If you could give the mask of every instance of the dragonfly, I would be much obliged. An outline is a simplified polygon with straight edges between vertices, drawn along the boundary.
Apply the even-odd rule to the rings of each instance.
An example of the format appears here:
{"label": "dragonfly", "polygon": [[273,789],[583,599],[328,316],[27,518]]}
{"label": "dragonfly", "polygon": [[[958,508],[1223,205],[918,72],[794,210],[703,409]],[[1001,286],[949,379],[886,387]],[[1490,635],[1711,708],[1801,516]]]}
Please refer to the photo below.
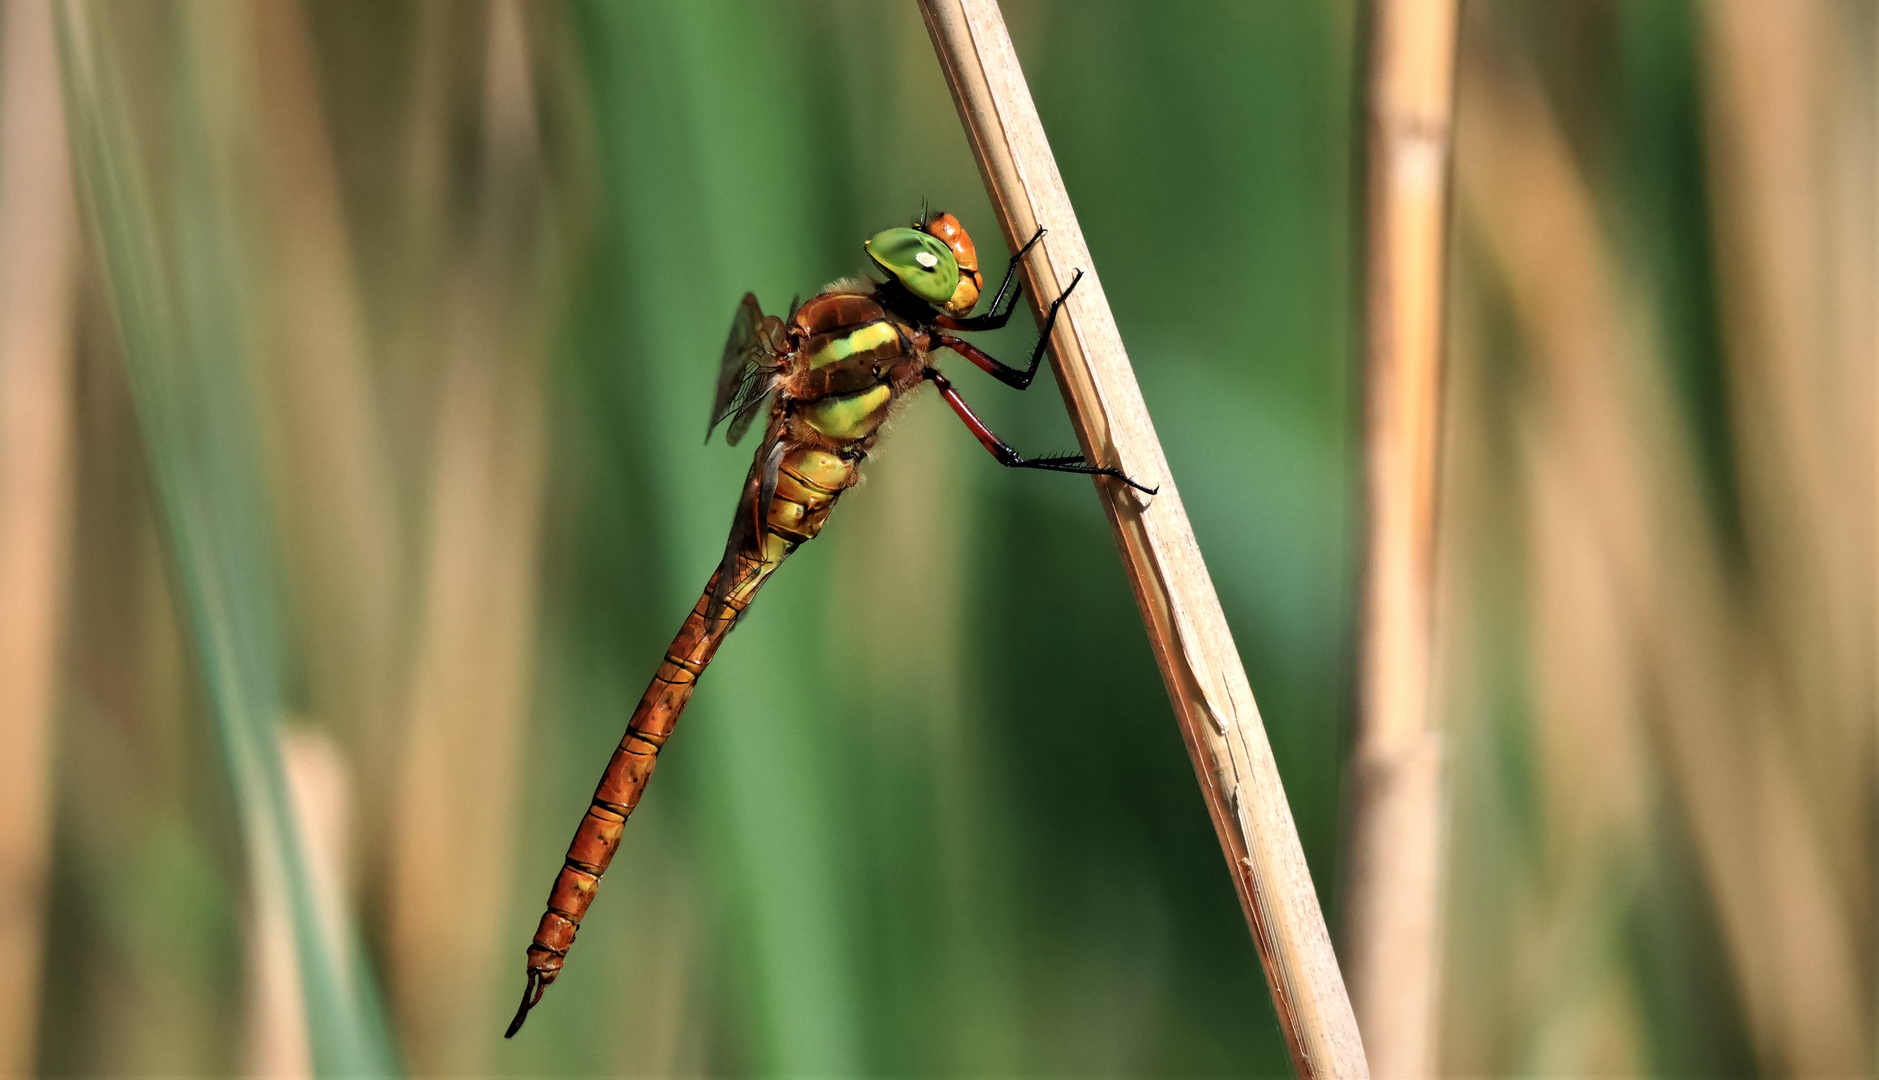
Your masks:
{"label": "dragonfly", "polygon": [[1031,386],[1063,304],[1083,278],[1081,269],[1050,305],[1026,367],[1005,364],[955,334],[1004,328],[1023,293],[1015,273],[1021,261],[1046,235],[1041,227],[1013,257],[986,312],[973,316],[984,286],[973,241],[953,214],[923,211],[911,226],[886,229],[862,245],[878,277],[840,279],[784,317],[764,314],[755,296],[747,293],[738,306],[722,356],[705,442],[727,421],[726,440],[735,446],[767,408],[767,425],[741,492],[720,563],[666,653],[608,764],[558,872],[527,956],[526,985],[506,1037],[514,1037],[556,978],[675,724],[720,645],[766,580],[796,548],[817,536],[842,493],[859,482],[859,469],[894,413],[928,382],[1001,466],[1106,477],[1152,496],[1157,492],[1116,469],[1071,454],[1026,458],[995,435],[933,363],[935,352],[950,350],[1016,390]]}

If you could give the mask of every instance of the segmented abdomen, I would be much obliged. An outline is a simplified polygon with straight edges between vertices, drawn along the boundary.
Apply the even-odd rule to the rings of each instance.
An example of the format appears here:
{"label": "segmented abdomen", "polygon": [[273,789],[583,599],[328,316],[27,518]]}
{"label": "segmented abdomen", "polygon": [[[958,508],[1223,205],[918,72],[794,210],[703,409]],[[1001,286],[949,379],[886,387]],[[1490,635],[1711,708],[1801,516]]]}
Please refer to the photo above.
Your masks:
{"label": "segmented abdomen", "polygon": [[[800,544],[816,537],[842,491],[856,482],[856,463],[819,448],[797,446],[785,451],[767,520],[737,555],[736,578],[725,598],[726,613],[709,624],[705,616],[716,579],[715,573],[681,628],[632,717],[624,737],[609,762],[557,876],[527,957],[533,999],[557,977],[580,923],[619,844],[626,820],[639,802],[658,758],[697,682],[730,629],[772,571]],[[746,486],[742,512],[754,512],[755,470]],[[512,1035],[533,1002],[528,995],[510,1031]]]}

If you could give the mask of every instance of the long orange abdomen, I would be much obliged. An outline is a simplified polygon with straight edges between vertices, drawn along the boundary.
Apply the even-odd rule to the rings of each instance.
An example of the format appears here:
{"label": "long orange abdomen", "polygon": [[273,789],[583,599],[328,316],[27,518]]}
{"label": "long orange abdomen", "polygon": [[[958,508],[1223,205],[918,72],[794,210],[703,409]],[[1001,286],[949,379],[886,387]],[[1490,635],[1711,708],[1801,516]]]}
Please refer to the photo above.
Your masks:
{"label": "long orange abdomen", "polygon": [[[725,610],[713,621],[706,620],[717,577],[715,573],[676,636],[628,724],[625,735],[609,761],[557,875],[528,954],[528,982],[521,1006],[506,1035],[514,1036],[545,988],[557,978],[582,920],[619,845],[626,822],[642,796],[657,761],[699,679],[728,632],[772,571],[800,544],[816,536],[843,490],[856,481],[856,463],[820,449],[798,446],[785,454],[767,519],[737,555],[734,583],[725,595]],[[755,472],[746,484],[745,512],[751,511]]]}
{"label": "long orange abdomen", "polygon": [[728,604],[715,632],[705,626],[705,611],[712,588],[708,586],[667,652],[605,770],[558,873],[528,955],[528,968],[545,986],[557,976],[578,927],[619,844],[626,821],[639,802],[662,749],[696,685],[697,677],[709,662],[741,605]]}

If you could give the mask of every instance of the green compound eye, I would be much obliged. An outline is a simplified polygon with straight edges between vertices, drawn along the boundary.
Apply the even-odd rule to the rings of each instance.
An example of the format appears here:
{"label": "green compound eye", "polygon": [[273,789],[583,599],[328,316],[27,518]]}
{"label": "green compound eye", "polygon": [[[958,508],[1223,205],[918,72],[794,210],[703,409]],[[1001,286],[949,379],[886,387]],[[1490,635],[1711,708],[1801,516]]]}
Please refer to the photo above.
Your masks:
{"label": "green compound eye", "polygon": [[884,271],[892,275],[917,297],[937,306],[946,304],[953,295],[959,282],[959,268],[956,258],[944,242],[926,233],[910,228],[894,228],[878,233],[863,245],[871,259]]}

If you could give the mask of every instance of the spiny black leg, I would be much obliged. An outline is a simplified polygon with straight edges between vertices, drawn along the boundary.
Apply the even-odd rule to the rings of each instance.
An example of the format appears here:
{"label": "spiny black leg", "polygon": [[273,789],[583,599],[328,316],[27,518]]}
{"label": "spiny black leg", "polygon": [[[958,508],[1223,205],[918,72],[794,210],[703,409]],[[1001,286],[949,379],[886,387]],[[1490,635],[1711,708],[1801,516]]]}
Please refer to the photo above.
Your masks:
{"label": "spiny black leg", "polygon": [[[1001,328],[1009,318],[1022,294],[1022,284],[1016,282],[1016,272],[1023,258],[1039,243],[1046,233],[1045,228],[1039,227],[1031,239],[1009,259],[1007,268],[999,287],[984,318],[996,318],[999,325],[984,327],[990,329]],[[1015,282],[1017,292],[1011,292]],[[1005,302],[1010,292],[1010,303]]]}
{"label": "spiny black leg", "polygon": [[1021,370],[1000,361],[967,342],[944,334],[936,335],[936,343],[941,347],[949,348],[1006,384],[1018,390],[1026,390],[1033,380],[1045,352],[1061,306],[1085,275],[1079,268],[1071,283],[1051,304],[1026,369]]}
{"label": "spiny black leg", "polygon": [[1005,305],[1007,293],[1014,285],[1016,272],[1022,260],[1045,236],[1047,230],[1040,226],[1029,240],[1009,259],[1007,269],[990,307],[990,311],[996,312],[1004,304],[1004,318],[1009,317],[1022,290],[1021,282],[1017,284],[1018,292],[1013,294],[1009,305]]}
{"label": "spiny black leg", "polygon": [[[1003,279],[987,312],[977,317],[951,319],[949,328],[962,331],[973,332],[1001,329],[1007,324],[1022,295],[1022,284],[1018,282],[1015,293],[1011,291],[1014,284],[1016,272],[1023,257],[1039,243],[1047,232],[1041,226],[1029,241],[1010,259]],[[1005,302],[1010,292],[1009,303]]]}
{"label": "spiny black leg", "polygon": [[949,381],[936,370],[928,368],[923,376],[934,383],[953,410],[1001,465],[1014,468],[1029,468],[1053,471],[1106,476],[1116,479],[1150,496],[1157,494],[1158,487],[1150,488],[1134,480],[1116,468],[1096,465],[1080,457],[1068,455],[1046,457],[1033,460],[1026,459],[989,429],[962,399]]}
{"label": "spiny black leg", "polygon": [[999,455],[999,462],[1007,467],[1026,468],[1091,475],[1099,475],[1112,477],[1150,496],[1158,493],[1159,487],[1150,488],[1134,480],[1113,467],[1097,466],[1078,455],[1058,455],[1036,459],[1024,459],[1008,446],[1004,449],[1009,452],[1009,459],[1004,455]]}

